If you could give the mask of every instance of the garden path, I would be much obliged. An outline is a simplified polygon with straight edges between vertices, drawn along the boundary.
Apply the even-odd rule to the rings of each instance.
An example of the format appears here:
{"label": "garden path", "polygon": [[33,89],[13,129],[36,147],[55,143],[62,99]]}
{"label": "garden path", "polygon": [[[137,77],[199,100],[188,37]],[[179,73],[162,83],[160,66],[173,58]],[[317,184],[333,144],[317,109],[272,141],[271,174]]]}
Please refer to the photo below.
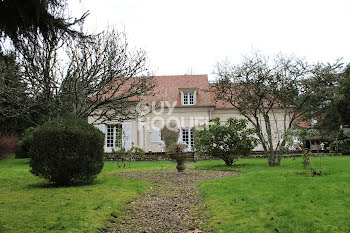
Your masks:
{"label": "garden path", "polygon": [[205,205],[198,193],[198,182],[206,180],[226,177],[238,174],[231,171],[196,170],[190,165],[183,174],[177,172],[176,169],[163,171],[131,172],[117,174],[126,178],[131,178],[145,180],[151,182],[151,186],[148,191],[139,198],[131,203],[128,207],[124,216],[114,216],[116,225],[113,229],[107,229],[108,232],[161,232],[195,232],[194,229],[200,229],[207,232],[208,228],[206,223],[205,212]]}

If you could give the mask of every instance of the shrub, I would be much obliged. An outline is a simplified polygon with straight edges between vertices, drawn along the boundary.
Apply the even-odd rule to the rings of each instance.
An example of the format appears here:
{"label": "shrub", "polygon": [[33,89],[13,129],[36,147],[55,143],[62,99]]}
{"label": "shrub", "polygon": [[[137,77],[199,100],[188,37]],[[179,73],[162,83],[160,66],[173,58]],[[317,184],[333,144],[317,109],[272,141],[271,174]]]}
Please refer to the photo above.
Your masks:
{"label": "shrub", "polygon": [[345,155],[350,154],[350,137],[349,135],[345,133],[343,129],[342,129],[340,130],[339,130],[334,140],[330,145],[332,149]]}
{"label": "shrub", "polygon": [[219,117],[211,120],[209,125],[205,125],[200,129],[196,131],[196,135],[195,146],[196,152],[200,155],[216,157],[223,159],[225,161],[226,165],[231,166],[240,156],[244,156],[249,154],[253,148],[257,145],[257,139],[252,136],[254,129],[247,129],[247,120],[241,119],[229,118],[225,124],[221,126]]}
{"label": "shrub", "polygon": [[172,144],[176,144],[178,142],[179,134],[179,130],[175,128],[175,125],[170,125],[172,129],[165,127],[161,130],[161,137],[165,144],[166,148],[169,148]]}
{"label": "shrub", "polygon": [[7,132],[4,132],[0,133],[0,160],[6,157],[7,154],[13,153],[16,147],[17,142],[17,138],[15,134],[13,133]]}
{"label": "shrub", "polygon": [[142,157],[145,155],[145,151],[141,148],[139,147],[133,146],[129,149],[131,150],[126,150],[126,148],[125,147],[121,147],[116,150],[112,149],[112,151],[111,155],[116,162],[118,167],[121,168],[125,168],[126,165],[128,161],[134,160],[138,158]]}
{"label": "shrub", "polygon": [[31,149],[31,157],[30,161],[31,171],[33,174],[48,180],[59,185],[67,185],[89,183],[99,174],[103,167],[103,158],[104,134],[92,125],[71,115],[66,115],[65,117],[49,121],[42,125],[34,129],[33,136],[33,143]]}
{"label": "shrub", "polygon": [[178,127],[177,129],[175,124],[170,124],[170,129],[166,127],[165,127],[161,130],[161,134],[162,140],[163,140],[166,147],[166,152],[171,154],[174,153],[179,153],[186,152],[187,150],[187,144],[183,143],[178,143],[179,133],[180,133]]}
{"label": "shrub", "polygon": [[16,158],[29,158],[30,156],[30,152],[33,141],[33,135],[34,127],[30,127],[25,130],[24,135],[19,143],[17,148],[16,151]]}
{"label": "shrub", "polygon": [[186,152],[187,150],[187,144],[181,143],[174,143],[170,144],[170,145],[166,147],[166,152],[169,153],[179,153]]}

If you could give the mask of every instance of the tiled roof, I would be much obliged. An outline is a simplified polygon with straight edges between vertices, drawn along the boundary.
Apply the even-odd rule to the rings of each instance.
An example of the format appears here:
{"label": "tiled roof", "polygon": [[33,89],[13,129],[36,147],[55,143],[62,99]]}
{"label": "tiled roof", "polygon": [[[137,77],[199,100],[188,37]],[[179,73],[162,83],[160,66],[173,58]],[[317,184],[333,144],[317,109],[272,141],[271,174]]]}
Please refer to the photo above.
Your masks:
{"label": "tiled roof", "polygon": [[196,99],[196,106],[207,106],[214,105],[212,100],[212,96],[210,93],[203,91],[209,87],[208,76],[206,75],[178,75],[176,76],[153,76],[156,82],[156,86],[153,91],[154,92],[153,96],[149,96],[146,98],[148,102],[153,101],[159,102],[160,101],[167,101],[172,105],[176,100],[177,102],[176,106],[181,106],[181,89],[192,89],[196,90],[197,94]]}

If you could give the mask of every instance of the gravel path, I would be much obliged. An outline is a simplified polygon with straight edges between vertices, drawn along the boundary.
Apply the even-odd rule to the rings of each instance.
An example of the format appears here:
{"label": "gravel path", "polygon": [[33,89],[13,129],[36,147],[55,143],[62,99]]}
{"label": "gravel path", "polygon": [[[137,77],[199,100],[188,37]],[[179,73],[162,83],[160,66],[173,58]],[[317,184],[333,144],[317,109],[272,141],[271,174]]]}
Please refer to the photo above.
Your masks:
{"label": "gravel path", "polygon": [[199,229],[207,231],[205,216],[200,213],[204,213],[205,207],[198,194],[198,187],[197,183],[204,180],[213,179],[236,175],[237,173],[226,171],[195,170],[188,166],[184,174],[178,173],[175,169],[163,171],[134,172],[122,173],[117,175],[127,178],[132,178],[145,180],[151,182],[151,187],[146,193],[129,205],[125,215],[122,217],[114,216],[116,225],[113,229],[108,229],[107,232],[163,232],[195,232],[188,229]]}

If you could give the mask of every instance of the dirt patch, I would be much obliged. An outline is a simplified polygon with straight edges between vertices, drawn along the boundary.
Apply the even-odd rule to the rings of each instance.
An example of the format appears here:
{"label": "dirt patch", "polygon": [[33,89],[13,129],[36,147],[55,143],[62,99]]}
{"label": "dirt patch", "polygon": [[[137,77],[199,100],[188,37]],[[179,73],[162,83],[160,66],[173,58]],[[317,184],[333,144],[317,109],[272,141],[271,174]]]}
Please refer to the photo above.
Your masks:
{"label": "dirt patch", "polygon": [[189,166],[183,174],[179,173],[175,169],[164,171],[133,172],[123,173],[118,173],[119,177],[139,179],[148,181],[152,184],[149,190],[138,199],[131,203],[126,211],[125,215],[121,217],[115,216],[115,227],[106,231],[111,232],[187,232],[188,229],[195,228],[208,231],[205,216],[201,213],[205,212],[205,205],[198,194],[198,187],[197,183],[205,180],[221,178],[238,174],[239,173],[228,171],[195,170]]}

